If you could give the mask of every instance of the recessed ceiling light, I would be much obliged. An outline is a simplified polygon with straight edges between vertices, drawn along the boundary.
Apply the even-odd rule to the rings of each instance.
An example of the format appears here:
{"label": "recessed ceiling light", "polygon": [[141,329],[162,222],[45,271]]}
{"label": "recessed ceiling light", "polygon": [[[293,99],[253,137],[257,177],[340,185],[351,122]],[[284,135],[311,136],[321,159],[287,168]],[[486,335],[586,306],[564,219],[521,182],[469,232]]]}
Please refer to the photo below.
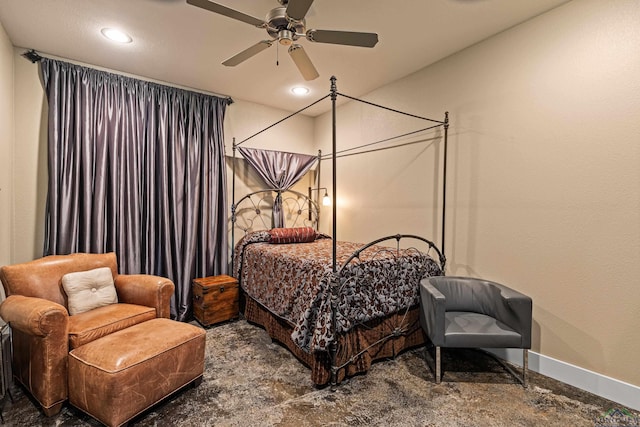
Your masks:
{"label": "recessed ceiling light", "polygon": [[309,89],[306,87],[299,86],[297,87],[293,87],[290,91],[296,95],[301,96],[305,95],[309,93]]}
{"label": "recessed ceiling light", "polygon": [[121,43],[128,43],[132,42],[132,38],[127,34],[120,30],[112,28],[103,28],[101,31],[104,37],[108,38],[110,40]]}

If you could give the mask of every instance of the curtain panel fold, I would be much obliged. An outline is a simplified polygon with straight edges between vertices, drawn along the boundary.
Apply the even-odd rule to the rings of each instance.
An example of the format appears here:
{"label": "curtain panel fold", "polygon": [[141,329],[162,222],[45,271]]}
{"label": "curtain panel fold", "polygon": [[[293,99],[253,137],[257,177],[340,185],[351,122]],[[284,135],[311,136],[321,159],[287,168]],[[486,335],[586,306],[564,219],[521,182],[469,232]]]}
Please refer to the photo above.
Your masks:
{"label": "curtain panel fold", "polygon": [[272,226],[278,228],[285,227],[284,215],[282,211],[282,200],[280,192],[290,188],[303,177],[318,159],[318,156],[261,149],[243,147],[239,147],[238,150],[247,161],[258,173],[267,184],[278,191],[273,204],[273,212],[272,216],[273,222]]}
{"label": "curtain panel fold", "polygon": [[44,248],[44,255],[80,252],[102,253],[112,251],[117,253],[120,273],[154,274],[170,278],[176,285],[171,311],[174,318],[184,321],[191,315],[191,282],[193,278],[227,273],[227,234],[226,177],[224,155],[223,122],[227,99],[169,87],[45,58],[40,62],[48,101],[48,159],[49,177]]}

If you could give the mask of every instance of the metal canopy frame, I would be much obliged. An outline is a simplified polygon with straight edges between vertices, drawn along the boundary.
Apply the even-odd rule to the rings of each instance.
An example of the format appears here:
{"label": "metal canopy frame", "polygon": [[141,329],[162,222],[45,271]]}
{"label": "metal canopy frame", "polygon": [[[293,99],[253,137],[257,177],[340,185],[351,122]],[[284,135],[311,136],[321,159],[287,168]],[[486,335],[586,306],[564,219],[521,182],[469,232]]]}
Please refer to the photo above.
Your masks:
{"label": "metal canopy frame", "polygon": [[[337,158],[347,156],[376,151],[376,149],[369,149],[350,154],[346,152],[369,147],[373,145],[425,131],[443,127],[443,173],[440,251],[444,257],[445,251],[446,210],[447,170],[448,142],[449,113],[445,112],[444,120],[438,120],[420,116],[395,109],[340,93],[337,89],[337,78],[333,75],[330,79],[330,92],[317,100],[297,111],[251,135],[238,143],[233,138],[232,149],[232,181],[232,221],[235,221],[235,181],[236,177],[235,168],[236,151],[237,147],[277,125],[319,103],[327,98],[331,98],[332,130],[332,153],[324,156],[319,150],[318,157],[318,165],[324,160],[331,159],[332,163],[332,227],[333,253],[332,269],[335,274],[338,270],[336,258],[337,232]],[[337,147],[337,108],[336,104],[338,96],[396,113],[429,122],[429,126],[421,129],[348,149],[338,152]],[[234,227],[232,227],[232,246],[234,243]],[[407,144],[400,144],[396,146],[402,146]]]}

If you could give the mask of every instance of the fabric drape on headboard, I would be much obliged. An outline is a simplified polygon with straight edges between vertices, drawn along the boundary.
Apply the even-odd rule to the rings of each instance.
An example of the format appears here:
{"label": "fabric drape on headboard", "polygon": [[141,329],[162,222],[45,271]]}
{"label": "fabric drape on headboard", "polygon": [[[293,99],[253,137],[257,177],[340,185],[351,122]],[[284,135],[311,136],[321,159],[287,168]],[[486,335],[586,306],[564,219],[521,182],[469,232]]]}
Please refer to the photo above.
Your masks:
{"label": "fabric drape on headboard", "polygon": [[169,278],[177,285],[170,312],[179,320],[187,320],[191,309],[191,282],[193,278],[225,273],[227,269],[227,232],[226,179],[224,158],[223,121],[227,103],[225,99],[156,84],[45,58],[40,62],[49,106],[48,129],[48,155],[49,177],[44,250],[45,255],[78,252],[116,252],[121,273],[155,274]]}
{"label": "fabric drape on headboard", "polygon": [[292,153],[243,147],[238,148],[243,156],[254,168],[266,183],[278,191],[273,206],[273,227],[284,227],[285,223],[282,208],[282,201],[280,192],[290,188],[303,177],[319,157],[304,154]]}

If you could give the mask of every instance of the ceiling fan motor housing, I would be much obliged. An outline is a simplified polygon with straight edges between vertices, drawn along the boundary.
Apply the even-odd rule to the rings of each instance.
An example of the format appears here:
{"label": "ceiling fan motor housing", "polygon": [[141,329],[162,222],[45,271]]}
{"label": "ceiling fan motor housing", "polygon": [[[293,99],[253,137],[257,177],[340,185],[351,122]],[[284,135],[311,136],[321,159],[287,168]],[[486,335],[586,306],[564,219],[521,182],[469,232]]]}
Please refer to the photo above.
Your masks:
{"label": "ceiling fan motor housing", "polygon": [[265,20],[268,24],[267,31],[271,37],[278,40],[281,45],[291,45],[295,41],[299,39],[299,34],[304,34],[305,30],[305,20],[295,21],[288,19],[286,15],[286,7],[278,7],[267,13]]}

